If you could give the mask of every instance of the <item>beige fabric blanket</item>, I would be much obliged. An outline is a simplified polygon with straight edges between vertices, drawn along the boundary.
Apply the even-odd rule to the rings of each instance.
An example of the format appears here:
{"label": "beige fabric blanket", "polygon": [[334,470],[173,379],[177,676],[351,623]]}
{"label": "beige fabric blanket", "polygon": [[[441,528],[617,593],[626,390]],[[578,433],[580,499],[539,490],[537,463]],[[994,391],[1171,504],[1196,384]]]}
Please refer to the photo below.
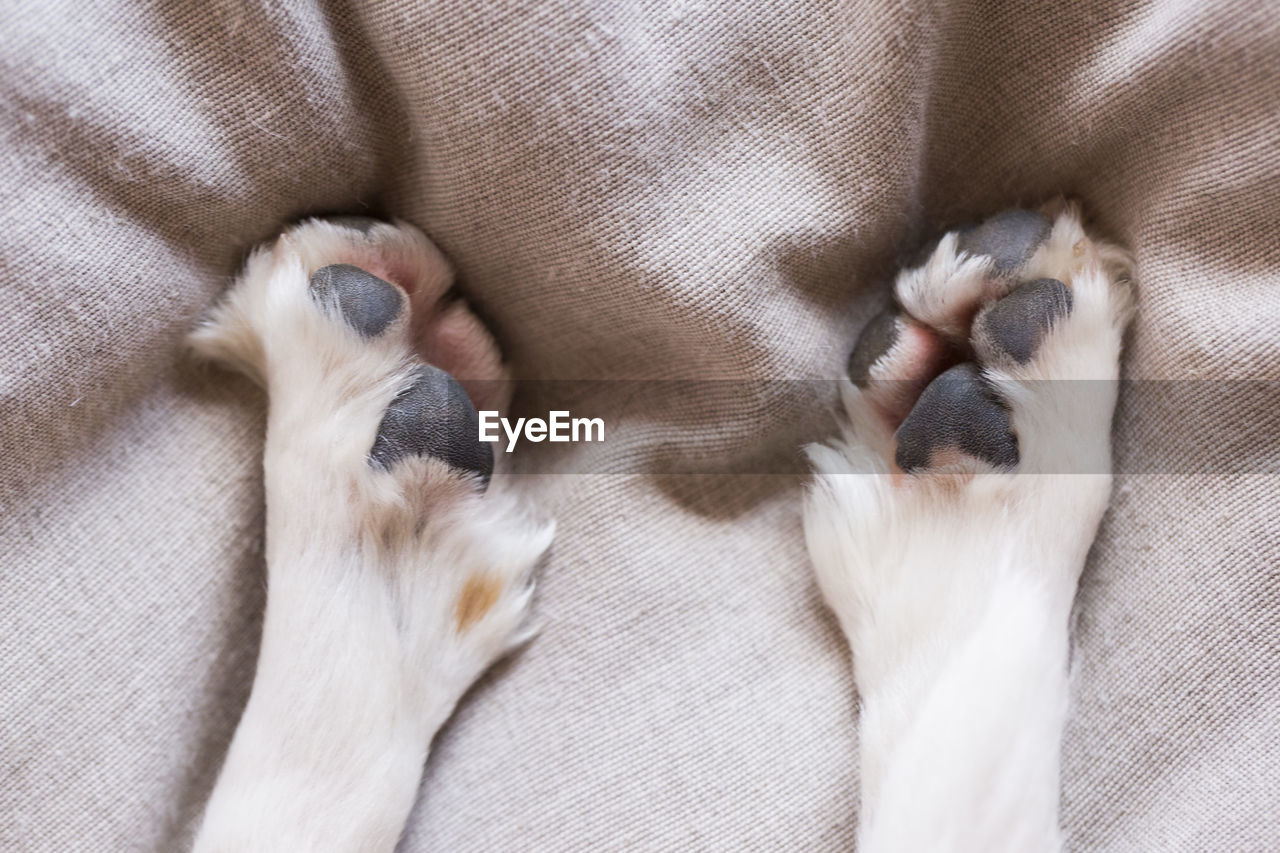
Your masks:
{"label": "beige fabric blanket", "polygon": [[[896,258],[937,227],[1067,191],[1138,257],[1142,301],[1125,368],[1128,385],[1115,430],[1121,478],[1078,596],[1075,708],[1064,746],[1064,821],[1072,850],[1262,850],[1280,847],[1280,302],[1280,15],[1270,2],[1001,2],[655,0],[649,3],[305,0],[288,3],[9,0],[0,19],[0,849],[30,851],[179,849],[188,842],[251,684],[264,594],[260,461],[266,401],[246,381],[184,365],[180,339],[254,245],[300,214],[344,211],[399,215],[423,227],[458,265],[460,287],[491,323],[521,377],[545,379],[813,379],[839,376],[857,328],[883,302]],[[788,382],[763,395],[692,393],[636,408],[631,383],[605,381],[572,407],[611,424],[604,459],[526,444],[516,480],[561,527],[540,585],[541,636],[474,690],[437,741],[404,850],[833,850],[850,848],[857,823],[856,706],[844,642],[811,581],[798,516],[797,447],[829,431],[830,386]],[[523,414],[544,413],[558,386],[537,386],[517,400]]]}

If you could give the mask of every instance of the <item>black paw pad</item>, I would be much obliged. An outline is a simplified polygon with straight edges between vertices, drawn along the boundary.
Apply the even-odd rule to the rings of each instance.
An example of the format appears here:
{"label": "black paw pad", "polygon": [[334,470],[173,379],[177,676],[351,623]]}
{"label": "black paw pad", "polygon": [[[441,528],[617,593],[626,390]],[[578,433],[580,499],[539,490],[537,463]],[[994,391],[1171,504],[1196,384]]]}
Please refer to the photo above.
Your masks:
{"label": "black paw pad", "polygon": [[325,218],[327,222],[349,228],[358,231],[364,235],[368,235],[377,225],[381,224],[380,221],[371,217],[354,215],[344,215]]}
{"label": "black paw pad", "polygon": [[847,371],[849,378],[861,389],[866,386],[872,366],[893,347],[898,337],[898,313],[891,307],[878,314],[864,327],[847,363]]}
{"label": "black paw pad", "polygon": [[975,329],[975,339],[982,340],[994,349],[1007,353],[1021,364],[1030,360],[1044,336],[1055,322],[1069,314],[1072,308],[1072,293],[1063,282],[1049,277],[1021,284],[989,308],[980,318]]}
{"label": "black paw pad", "polygon": [[347,264],[332,264],[316,270],[309,279],[312,297],[322,304],[336,303],[345,321],[363,337],[370,338],[381,334],[396,318],[402,310],[402,295],[396,286],[358,267]]}
{"label": "black paw pad", "polygon": [[436,458],[459,470],[478,474],[486,486],[493,471],[493,446],[479,440],[478,414],[465,390],[450,374],[429,364],[416,368],[411,386],[393,400],[383,417],[370,453],[371,463],[388,470],[397,460],[410,456],[428,456]]}
{"label": "black paw pad", "polygon": [[948,369],[929,384],[897,432],[896,463],[903,471],[909,473],[928,468],[935,454],[959,451],[1000,468],[1010,468],[1017,465],[1019,458],[1017,438],[1013,432],[1008,408],[971,362]]}
{"label": "black paw pad", "polygon": [[989,256],[993,259],[992,269],[998,276],[1014,272],[1026,262],[1034,252],[1048,237],[1051,230],[1051,221],[1042,214],[1033,211],[1014,209],[997,214],[979,225],[961,229],[956,248],[971,254]]}

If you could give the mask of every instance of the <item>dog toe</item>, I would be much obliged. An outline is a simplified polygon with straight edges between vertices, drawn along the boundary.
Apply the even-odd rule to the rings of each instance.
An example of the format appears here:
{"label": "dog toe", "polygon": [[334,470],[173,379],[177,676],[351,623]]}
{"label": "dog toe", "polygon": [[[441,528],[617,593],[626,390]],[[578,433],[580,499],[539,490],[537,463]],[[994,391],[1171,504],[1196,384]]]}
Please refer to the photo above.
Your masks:
{"label": "dog toe", "polygon": [[315,271],[310,278],[309,284],[312,297],[322,304],[334,304],[347,324],[365,338],[377,337],[393,323],[403,310],[404,302],[402,291],[394,285],[356,266],[341,263],[327,265]]}
{"label": "dog toe", "polygon": [[357,231],[363,235],[369,235],[378,225],[383,224],[380,220],[371,217],[355,215],[343,215],[326,218],[328,223],[348,228]]}
{"label": "dog toe", "polygon": [[983,311],[976,320],[973,331],[973,344],[976,351],[987,359],[999,358],[1003,354],[1011,357],[1019,364],[1024,364],[1031,360],[1044,337],[1056,323],[1070,314],[1073,302],[1071,290],[1061,281],[1051,278],[1044,278],[1022,284]]}
{"label": "dog toe", "polygon": [[961,229],[957,241],[957,250],[970,254],[990,257],[992,261],[992,273],[997,276],[1015,275],[1036,250],[1049,236],[1052,224],[1048,218],[1039,212],[1019,209],[1012,209],[997,214],[979,225]]}
{"label": "dog toe", "polygon": [[890,351],[899,338],[900,313],[892,309],[886,309],[872,319],[862,331],[847,363],[847,373],[852,382],[860,388],[865,388],[870,380],[872,368]]}

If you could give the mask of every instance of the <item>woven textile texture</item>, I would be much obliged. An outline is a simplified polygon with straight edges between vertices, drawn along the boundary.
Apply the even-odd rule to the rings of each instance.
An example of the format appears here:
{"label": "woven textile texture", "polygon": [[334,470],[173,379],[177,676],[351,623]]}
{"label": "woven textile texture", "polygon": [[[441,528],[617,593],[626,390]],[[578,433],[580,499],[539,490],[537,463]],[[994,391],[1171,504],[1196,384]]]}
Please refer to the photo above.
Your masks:
{"label": "woven textile texture", "polygon": [[[592,450],[524,444],[512,479],[560,529],[539,587],[542,634],[472,691],[436,742],[404,851],[838,850],[851,848],[857,824],[856,707],[845,644],[812,582],[799,526],[800,445],[830,433],[831,385],[798,381],[838,377],[858,327],[884,303],[896,260],[938,228],[1065,192],[1082,199],[1104,232],[1133,249],[1139,265],[1140,312],[1129,342],[1116,438],[1117,493],[1081,583],[1075,631],[1073,711],[1063,750],[1063,819],[1072,851],[1266,850],[1280,839],[1280,231],[1280,16],[1271,2],[958,0],[551,2],[298,2],[9,0],[0,13],[0,850],[170,851],[187,845],[251,685],[264,597],[261,461],[265,399],[246,381],[186,364],[180,338],[229,281],[249,248],[305,213],[348,212],[399,216],[422,227],[457,265],[460,289],[490,323],[522,378],[597,381],[572,406],[611,425],[606,445]],[[692,390],[636,406],[634,381],[693,380]],[[564,388],[538,383],[517,398],[517,413],[544,414]],[[706,379],[760,382],[766,394],[713,393]]]}

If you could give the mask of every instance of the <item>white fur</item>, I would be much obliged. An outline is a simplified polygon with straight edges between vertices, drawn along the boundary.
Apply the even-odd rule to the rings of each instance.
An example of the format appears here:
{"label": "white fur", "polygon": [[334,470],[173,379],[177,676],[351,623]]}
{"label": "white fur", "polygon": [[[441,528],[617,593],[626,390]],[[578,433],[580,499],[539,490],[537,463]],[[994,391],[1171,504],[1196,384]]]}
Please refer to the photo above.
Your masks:
{"label": "white fur", "polygon": [[[948,232],[922,266],[900,271],[895,284],[896,296],[908,314],[949,338],[962,338],[966,336],[973,307],[982,301],[1003,295],[1003,282],[988,276],[990,259],[957,251],[958,233]],[[947,287],[936,287],[938,281],[947,281]]]}
{"label": "white fur", "polygon": [[[383,472],[366,459],[383,413],[409,376],[424,327],[423,320],[449,285],[449,266],[424,236],[403,224],[379,226],[369,234],[313,220],[286,233],[273,247],[255,252],[241,277],[190,340],[197,353],[241,369],[269,389],[270,407],[264,465],[267,506],[268,599],[255,685],[208,806],[195,847],[196,851],[374,851],[394,849],[415,797],[430,742],[463,693],[491,663],[527,636],[532,567],[551,541],[552,528],[533,521],[497,484],[482,496],[471,479],[432,459],[408,459]],[[411,309],[379,338],[365,340],[309,296],[308,278],[316,268],[334,262],[354,263],[408,288]],[[501,364],[488,336],[468,313],[451,327],[461,331],[450,344],[483,380],[502,378]],[[438,313],[456,318],[456,304]]]}
{"label": "white fur", "polygon": [[[970,468],[908,476],[892,470],[892,429],[853,383],[842,389],[848,425],[838,442],[808,449],[817,476],[804,505],[806,538],[821,589],[849,638],[861,708],[862,803],[860,851],[1023,851],[1059,849],[1059,748],[1067,707],[1068,616],[1080,571],[1110,494],[1110,433],[1122,332],[1129,315],[1128,260],[1122,251],[1087,239],[1075,207],[1055,209],[1052,235],[1027,262],[1020,278],[1057,277],[1073,289],[1074,310],[1052,328],[1029,363],[1022,365],[988,352],[985,373],[1009,400],[1022,456],[1017,474]],[[954,235],[947,236],[923,268],[905,271],[896,283],[899,300],[910,313],[947,335],[963,337],[974,302],[998,297],[977,275],[987,262],[955,253]]]}
{"label": "white fur", "polygon": [[[553,536],[496,487],[483,497],[469,478],[432,459],[408,459],[383,472],[366,459],[382,415],[420,357],[431,357],[481,383],[505,378],[493,341],[463,305],[438,306],[451,278],[447,264],[425,237],[399,222],[367,233],[312,220],[251,257],[244,273],[190,341],[196,352],[244,371],[268,388],[271,400],[266,451],[268,601],[256,681],[197,838],[196,851],[393,850],[412,804],[431,740],[470,683],[526,635],[531,569]],[[1074,208],[1058,210],[1050,237],[1023,267],[1022,278],[1057,277],[1072,287],[1075,305],[1025,366],[979,347],[987,376],[1009,401],[1022,455],[1018,473],[997,473],[970,465],[908,477],[892,469],[893,430],[863,391],[846,382],[842,395],[848,423],[838,442],[808,449],[818,476],[805,502],[805,533],[820,585],[849,639],[861,701],[862,811],[860,850],[1058,850],[1058,746],[1067,708],[1067,620],[1078,576],[1110,491],[1109,433],[1121,336],[1129,312],[1126,255],[1086,237]],[[1008,284],[990,279],[988,260],[957,253],[950,234],[923,267],[901,273],[898,299],[918,321],[953,339],[965,337],[975,308],[1004,294]],[[350,262],[406,287],[408,312],[377,339],[363,339],[308,293],[308,277],[320,265]],[[477,582],[487,591],[480,609],[463,606]]]}

